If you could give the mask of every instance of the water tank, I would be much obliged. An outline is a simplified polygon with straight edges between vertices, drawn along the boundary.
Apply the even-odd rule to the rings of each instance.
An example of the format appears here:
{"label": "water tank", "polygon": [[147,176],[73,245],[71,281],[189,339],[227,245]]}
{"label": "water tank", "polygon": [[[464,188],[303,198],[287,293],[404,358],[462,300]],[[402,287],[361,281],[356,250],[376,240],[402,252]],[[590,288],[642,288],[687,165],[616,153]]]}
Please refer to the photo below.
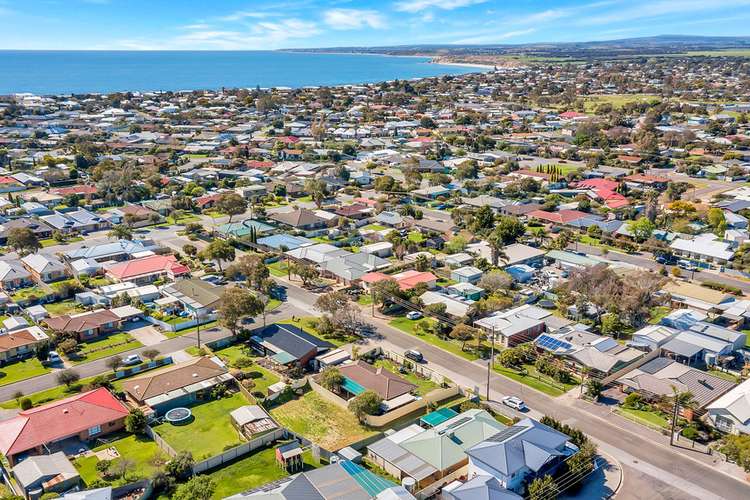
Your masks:
{"label": "water tank", "polygon": [[414,478],[410,477],[407,476],[402,479],[401,484],[408,492],[413,494],[416,490],[416,481]]}

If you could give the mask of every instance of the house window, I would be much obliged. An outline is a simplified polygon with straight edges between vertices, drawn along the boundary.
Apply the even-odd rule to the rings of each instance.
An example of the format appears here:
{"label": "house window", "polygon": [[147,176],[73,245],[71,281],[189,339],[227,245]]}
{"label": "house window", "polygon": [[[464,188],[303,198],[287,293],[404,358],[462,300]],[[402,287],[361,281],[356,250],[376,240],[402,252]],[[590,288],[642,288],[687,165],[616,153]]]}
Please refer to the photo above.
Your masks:
{"label": "house window", "polygon": [[101,426],[99,425],[93,426],[95,427],[90,428],[88,432],[89,436],[93,436],[100,433],[101,431]]}
{"label": "house window", "polygon": [[731,432],[733,425],[733,421],[726,417],[717,414],[716,419],[716,427],[720,430],[726,432]]}

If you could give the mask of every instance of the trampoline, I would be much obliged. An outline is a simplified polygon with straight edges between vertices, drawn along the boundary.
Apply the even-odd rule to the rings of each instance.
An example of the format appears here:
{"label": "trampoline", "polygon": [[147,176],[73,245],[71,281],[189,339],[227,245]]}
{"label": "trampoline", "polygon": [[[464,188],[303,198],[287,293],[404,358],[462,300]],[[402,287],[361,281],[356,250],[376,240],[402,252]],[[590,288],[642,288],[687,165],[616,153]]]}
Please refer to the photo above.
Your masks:
{"label": "trampoline", "polygon": [[165,420],[173,425],[177,425],[181,424],[186,423],[192,419],[192,412],[188,408],[180,407],[169,410],[165,415]]}

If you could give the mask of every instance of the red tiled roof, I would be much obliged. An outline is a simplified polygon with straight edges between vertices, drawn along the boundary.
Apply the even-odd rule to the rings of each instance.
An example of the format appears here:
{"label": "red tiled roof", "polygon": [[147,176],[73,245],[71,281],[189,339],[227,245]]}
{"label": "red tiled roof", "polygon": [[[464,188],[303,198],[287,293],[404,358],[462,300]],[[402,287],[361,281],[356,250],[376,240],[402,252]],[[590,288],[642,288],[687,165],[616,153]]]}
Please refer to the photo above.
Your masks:
{"label": "red tiled roof", "polygon": [[540,219],[562,224],[565,224],[589,216],[586,213],[575,210],[561,210],[557,212],[550,212],[543,210],[535,210],[527,214],[528,217]]}
{"label": "red tiled roof", "polygon": [[106,324],[118,322],[120,318],[109,310],[105,309],[99,310],[72,316],[66,314],[59,316],[45,319],[44,321],[50,329],[55,331],[79,333],[98,328]]}
{"label": "red tiled roof", "polygon": [[174,255],[154,255],[122,262],[114,265],[107,270],[107,273],[120,279],[124,279],[161,272],[167,272],[173,275],[179,275],[187,273],[190,271],[188,267],[178,262]]}
{"label": "red tiled roof", "polygon": [[645,174],[635,174],[623,178],[627,181],[647,184],[662,183],[668,183],[669,179],[666,177],[657,176]]}
{"label": "red tiled roof", "polygon": [[103,426],[108,423],[121,419],[128,415],[128,409],[105,388],[98,389],[35,408],[20,412],[16,417],[0,422],[0,452],[6,455],[14,455],[60,439],[75,435],[98,425]]}
{"label": "red tiled roof", "polygon": [[393,277],[398,283],[401,290],[410,290],[420,283],[429,283],[437,280],[437,278],[432,272],[421,272],[413,270],[408,270],[393,276]]}
{"label": "red tiled roof", "polygon": [[17,180],[11,177],[7,176],[0,176],[0,184],[18,184]]}
{"label": "red tiled roof", "polygon": [[572,111],[568,111],[566,112],[560,113],[560,117],[564,119],[570,119],[582,117],[586,117],[587,115],[585,114]]}
{"label": "red tiled roof", "polygon": [[59,195],[60,196],[65,196],[73,194],[83,195],[96,194],[98,189],[94,186],[88,185],[74,185],[76,186],[63,187],[50,190],[50,193]]}
{"label": "red tiled roof", "polygon": [[607,179],[589,179],[578,182],[576,185],[577,188],[594,189],[607,189],[613,191],[619,186],[619,183],[615,181]]}
{"label": "red tiled roof", "polygon": [[209,195],[205,195],[198,198],[195,201],[196,206],[201,207],[209,203],[217,201],[220,198],[221,194],[213,194]]}

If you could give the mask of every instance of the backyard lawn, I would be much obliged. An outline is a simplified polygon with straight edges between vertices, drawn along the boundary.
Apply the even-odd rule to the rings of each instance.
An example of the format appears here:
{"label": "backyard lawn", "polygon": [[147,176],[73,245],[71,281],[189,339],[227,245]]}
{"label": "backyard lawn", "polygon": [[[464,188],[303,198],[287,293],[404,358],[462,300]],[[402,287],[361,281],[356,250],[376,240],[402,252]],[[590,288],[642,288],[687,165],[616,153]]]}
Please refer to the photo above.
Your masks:
{"label": "backyard lawn", "polygon": [[116,333],[97,341],[83,343],[79,345],[79,350],[76,355],[72,356],[71,360],[73,364],[79,364],[110,356],[134,349],[142,346],[142,344],[134,339],[128,334],[124,332]]}
{"label": "backyard lawn", "polygon": [[232,424],[229,413],[234,410],[249,403],[241,393],[237,392],[232,396],[199,404],[191,407],[194,420],[186,425],[173,425],[169,423],[160,424],[154,427],[155,431],[163,438],[177,451],[190,451],[197,461],[219,454],[227,448],[243,443],[238,432]]}
{"label": "backyard lawn", "polygon": [[559,396],[577,386],[578,382],[571,384],[563,384],[546,375],[539,373],[533,365],[523,365],[528,375],[523,375],[517,371],[512,369],[503,367],[499,365],[495,365],[494,370],[498,373],[506,377],[553,397]]}
{"label": "backyard lawn", "polygon": [[420,231],[412,231],[408,233],[408,240],[415,243],[421,243],[424,239],[424,237]]}
{"label": "backyard lawn", "polygon": [[[217,486],[213,495],[213,499],[221,499],[265,484],[286,477],[288,474],[278,466],[275,455],[275,447],[269,447],[248,455],[227,465],[207,474]],[[321,466],[314,460],[310,451],[304,453],[305,470],[310,470]]]}
{"label": "backyard lawn", "polygon": [[[277,374],[253,362],[252,365],[243,369],[243,371],[249,373],[256,385],[250,392],[260,391],[265,395],[269,386],[278,382],[280,378]],[[234,366],[236,360],[242,357],[246,357],[255,358],[255,354],[248,348],[241,344],[236,344],[222,349],[214,350],[214,354],[218,356],[230,366]]]}
{"label": "backyard lawn", "polygon": [[656,306],[650,309],[650,315],[649,324],[658,324],[661,320],[663,318],[669,314],[673,310],[669,307],[665,306]]}
{"label": "backyard lawn", "polygon": [[32,287],[23,288],[16,291],[11,295],[11,299],[15,302],[23,302],[27,300],[35,300],[39,298],[46,297],[48,294],[44,289],[38,286],[30,286]]}
{"label": "backyard lawn", "polygon": [[83,308],[79,309],[78,305],[75,301],[71,300],[65,300],[67,301],[45,304],[44,303],[44,307],[47,311],[52,317],[59,316],[67,314],[74,314],[78,312],[82,312]]}
{"label": "backyard lawn", "polygon": [[[133,466],[124,478],[118,479],[110,483],[116,486],[137,480],[148,478],[158,469],[154,462],[165,461],[169,458],[150,438],[143,436],[129,435],[112,442],[96,447],[92,451],[99,451],[114,447],[121,457],[113,460],[115,467],[117,462],[125,458],[132,462]],[[95,456],[88,456],[75,459],[74,463],[86,485],[91,485],[94,481],[102,479],[96,469],[96,465],[100,460]]]}
{"label": "backyard lawn", "polygon": [[399,365],[388,359],[380,359],[375,362],[374,366],[383,368],[403,378],[409,382],[414,384],[417,386],[416,393],[421,396],[423,396],[440,387],[438,384],[429,379],[423,378],[410,371],[405,374],[399,372]]}
{"label": "backyard lawn", "polygon": [[356,417],[347,410],[328,402],[312,390],[298,399],[289,401],[272,409],[271,413],[280,425],[306,438],[328,450],[334,451],[370,436],[376,433],[361,425]]}
{"label": "backyard lawn", "polygon": [[[473,351],[463,350],[460,343],[449,339],[444,339],[439,337],[433,333],[417,332],[414,331],[415,326],[425,320],[430,322],[434,325],[436,321],[430,318],[425,318],[418,320],[409,320],[408,318],[402,317],[393,320],[389,322],[390,325],[408,334],[416,336],[422,340],[435,346],[459,356],[472,361],[480,357]],[[470,347],[467,342],[467,349]]]}
{"label": "backyard lawn", "polygon": [[48,373],[51,370],[41,365],[40,361],[34,357],[33,357],[23,361],[10,364],[1,368],[0,369],[0,386],[9,384]]}

